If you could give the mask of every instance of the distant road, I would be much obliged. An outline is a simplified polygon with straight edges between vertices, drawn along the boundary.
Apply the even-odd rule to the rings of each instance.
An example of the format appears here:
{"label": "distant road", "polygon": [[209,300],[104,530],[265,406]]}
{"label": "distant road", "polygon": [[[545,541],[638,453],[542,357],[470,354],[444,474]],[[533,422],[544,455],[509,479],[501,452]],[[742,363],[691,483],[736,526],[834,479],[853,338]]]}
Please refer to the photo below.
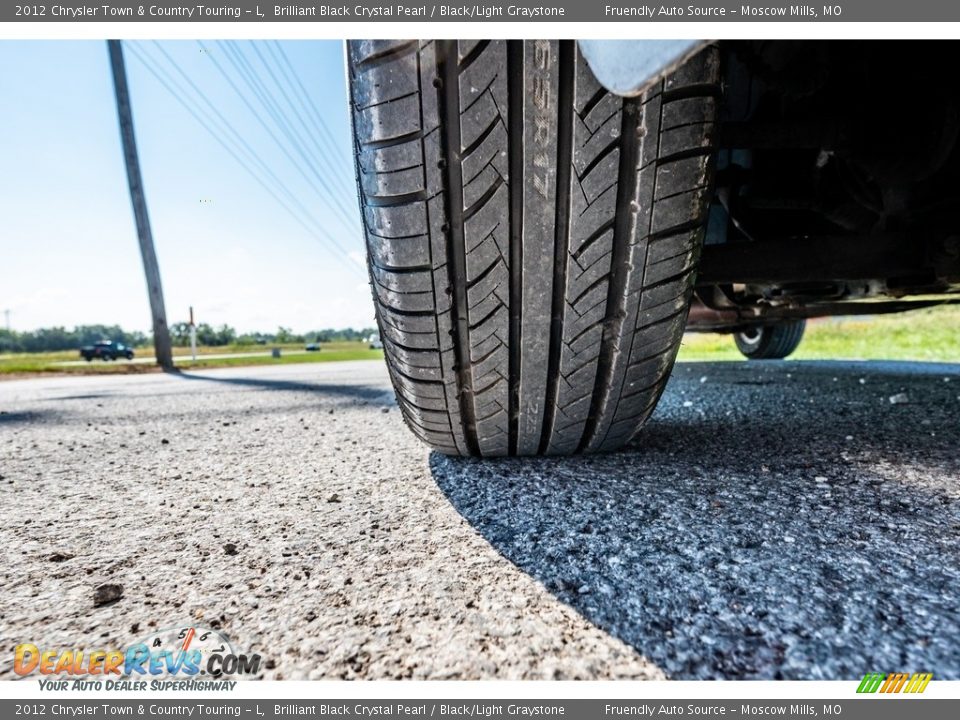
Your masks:
{"label": "distant road", "polygon": [[[271,351],[257,351],[259,352],[197,354],[197,361],[265,357],[271,356]],[[145,356],[143,357],[136,357],[132,360],[117,360],[112,362],[134,364],[156,364],[155,356]],[[54,362],[50,364],[59,367],[82,366],[88,364],[88,360],[79,360]],[[192,355],[174,355],[174,363],[192,361]],[[311,354],[306,351],[293,351],[283,350],[283,356]],[[102,360],[94,360],[90,363],[102,363]]]}

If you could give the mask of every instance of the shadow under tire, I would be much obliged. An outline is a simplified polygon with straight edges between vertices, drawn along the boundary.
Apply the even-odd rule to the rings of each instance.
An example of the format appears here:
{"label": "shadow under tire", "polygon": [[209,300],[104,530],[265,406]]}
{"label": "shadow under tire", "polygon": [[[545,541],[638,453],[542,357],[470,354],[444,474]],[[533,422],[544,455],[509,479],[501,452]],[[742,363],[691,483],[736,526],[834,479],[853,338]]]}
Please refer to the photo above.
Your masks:
{"label": "shadow under tire", "polygon": [[437,451],[461,456],[558,455],[616,449],[629,441],[653,411],[670,374],[686,321],[710,197],[716,110],[720,93],[718,53],[710,46],[638,98],[623,99],[602,89],[572,41],[388,41],[349,41],[348,58],[357,177],[377,319],[398,404],[411,431]]}
{"label": "shadow under tire", "polygon": [[784,359],[793,353],[799,345],[802,339],[806,323],[805,319],[797,321],[766,326],[755,326],[735,334],[734,339],[738,349],[749,360]]}

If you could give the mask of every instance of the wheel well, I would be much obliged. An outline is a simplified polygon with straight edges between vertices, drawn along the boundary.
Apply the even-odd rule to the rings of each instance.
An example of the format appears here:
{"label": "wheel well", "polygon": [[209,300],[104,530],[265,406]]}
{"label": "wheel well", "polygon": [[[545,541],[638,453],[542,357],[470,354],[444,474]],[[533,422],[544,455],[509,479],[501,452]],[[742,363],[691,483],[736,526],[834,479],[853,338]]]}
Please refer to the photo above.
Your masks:
{"label": "wheel well", "polygon": [[905,309],[911,301],[936,302],[960,298],[960,164],[960,86],[942,81],[940,69],[954,66],[960,43],[849,41],[754,41],[721,43],[724,81],[717,132],[716,183],[696,294],[700,303],[713,310],[735,309],[749,319],[848,313],[851,304],[880,298],[898,301],[883,307],[884,312]]}

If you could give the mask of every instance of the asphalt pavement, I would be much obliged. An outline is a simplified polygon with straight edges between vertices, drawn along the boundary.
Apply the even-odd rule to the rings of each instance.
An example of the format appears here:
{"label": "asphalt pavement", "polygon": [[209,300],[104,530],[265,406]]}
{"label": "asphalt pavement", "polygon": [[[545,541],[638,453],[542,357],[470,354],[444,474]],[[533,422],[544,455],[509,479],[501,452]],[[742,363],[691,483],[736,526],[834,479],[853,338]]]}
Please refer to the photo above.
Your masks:
{"label": "asphalt pavement", "polygon": [[[14,646],[123,648],[146,633],[185,624],[216,628],[240,648],[264,655],[264,678],[410,678],[603,679],[607,678],[858,679],[866,672],[930,670],[938,678],[960,679],[960,365],[857,362],[694,363],[679,365],[655,416],[629,450],[579,459],[459,460],[432,454],[405,430],[381,362],[369,361],[212,370],[163,375],[58,377],[0,382],[0,651],[11,657]],[[0,677],[12,677],[11,663],[3,662]]]}

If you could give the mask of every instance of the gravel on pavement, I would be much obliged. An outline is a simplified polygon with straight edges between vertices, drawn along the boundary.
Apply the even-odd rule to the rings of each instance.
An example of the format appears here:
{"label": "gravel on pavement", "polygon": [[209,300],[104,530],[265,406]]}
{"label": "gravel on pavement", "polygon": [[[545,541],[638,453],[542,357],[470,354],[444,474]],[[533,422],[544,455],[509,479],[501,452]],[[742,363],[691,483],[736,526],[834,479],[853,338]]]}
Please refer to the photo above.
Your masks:
{"label": "gravel on pavement", "polygon": [[[0,652],[26,641],[46,647],[120,648],[157,629],[192,624],[219,629],[241,648],[264,656],[263,678],[595,679],[620,678],[855,679],[870,671],[930,671],[942,679],[960,676],[960,366],[869,362],[686,363],[678,366],[654,418],[627,451],[602,456],[489,461],[454,459],[432,454],[405,430],[382,364],[374,361],[229,369],[175,374],[18,380],[0,383]],[[4,662],[0,677],[12,678],[12,663]]]}

